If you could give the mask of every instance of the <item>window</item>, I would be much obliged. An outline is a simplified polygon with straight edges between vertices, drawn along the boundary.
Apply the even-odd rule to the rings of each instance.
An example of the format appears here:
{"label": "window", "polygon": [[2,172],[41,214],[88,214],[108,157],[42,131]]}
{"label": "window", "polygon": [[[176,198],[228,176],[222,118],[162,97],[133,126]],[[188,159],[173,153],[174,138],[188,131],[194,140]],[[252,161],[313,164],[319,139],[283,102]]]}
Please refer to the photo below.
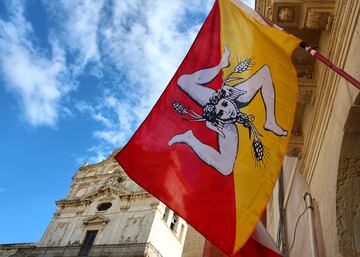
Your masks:
{"label": "window", "polygon": [[163,216],[164,222],[165,220],[166,224],[169,216],[170,209],[167,207],[165,207],[165,210]]}
{"label": "window", "polygon": [[104,202],[106,203],[102,203],[98,205],[97,210],[100,211],[104,211],[108,209],[112,206],[112,203],[110,202]]}
{"label": "window", "polygon": [[170,229],[175,232],[176,232],[177,226],[179,220],[178,216],[174,213],[171,220]]}
{"label": "window", "polygon": [[86,232],[86,235],[80,251],[79,256],[88,256],[90,252],[91,248],[93,245],[98,232],[97,230],[90,230]]}
{"label": "window", "polygon": [[180,230],[179,236],[179,240],[182,241],[182,239],[184,232],[185,227],[184,224],[182,224]]}

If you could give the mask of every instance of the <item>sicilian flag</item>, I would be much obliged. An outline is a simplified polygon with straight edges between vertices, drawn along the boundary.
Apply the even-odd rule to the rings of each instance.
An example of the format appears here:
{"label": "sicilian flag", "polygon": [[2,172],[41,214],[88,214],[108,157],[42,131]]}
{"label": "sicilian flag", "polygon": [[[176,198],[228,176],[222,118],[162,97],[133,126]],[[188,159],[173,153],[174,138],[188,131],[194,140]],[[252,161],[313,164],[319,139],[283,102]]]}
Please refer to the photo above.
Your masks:
{"label": "sicilian flag", "polygon": [[131,178],[177,213],[210,241],[228,255],[247,256],[279,256],[269,242],[265,228],[259,229],[259,220],[273,191],[287,147],[294,117],[297,94],[297,84],[296,73],[291,61],[291,54],[301,41],[290,35],[266,25],[262,19],[238,0],[217,0],[184,60],[148,116],[127,144],[115,158]]}

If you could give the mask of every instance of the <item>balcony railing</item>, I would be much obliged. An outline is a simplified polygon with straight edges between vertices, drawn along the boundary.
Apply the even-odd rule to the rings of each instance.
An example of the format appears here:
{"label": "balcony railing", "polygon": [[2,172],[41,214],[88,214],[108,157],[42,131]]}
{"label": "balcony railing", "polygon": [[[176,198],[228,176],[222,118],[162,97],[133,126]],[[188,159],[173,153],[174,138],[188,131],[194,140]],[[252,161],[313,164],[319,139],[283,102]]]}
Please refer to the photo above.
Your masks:
{"label": "balcony railing", "polygon": [[[162,257],[158,250],[150,243],[134,243],[130,244],[115,244],[97,245],[93,245],[89,251],[86,256],[111,257]],[[69,246],[47,247],[36,247],[22,248],[18,249],[16,253],[11,257],[61,257],[65,256],[68,257],[72,257],[79,256],[80,251],[82,248],[81,244],[78,246]]]}

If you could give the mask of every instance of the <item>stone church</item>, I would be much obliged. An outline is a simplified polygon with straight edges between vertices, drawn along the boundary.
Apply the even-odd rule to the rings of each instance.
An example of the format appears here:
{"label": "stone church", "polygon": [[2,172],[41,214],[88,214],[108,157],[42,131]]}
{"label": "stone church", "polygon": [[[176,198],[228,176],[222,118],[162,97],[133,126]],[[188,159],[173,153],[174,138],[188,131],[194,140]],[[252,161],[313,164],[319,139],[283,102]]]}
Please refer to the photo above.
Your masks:
{"label": "stone church", "polygon": [[[204,239],[191,228],[176,214],[132,181],[114,159],[115,151],[109,158],[96,164],[86,164],[79,169],[73,178],[73,182],[67,196],[62,200],[56,201],[57,210],[38,244],[31,244],[0,245],[0,256],[21,256],[44,257],[67,256],[127,256],[131,257],[142,256],[154,257],[169,256],[173,257],[190,256],[195,256],[197,251],[201,252],[204,244]],[[195,245],[187,245],[186,241],[190,236]]]}
{"label": "stone church", "polygon": [[[263,218],[268,230],[285,256],[296,257],[360,257],[360,91],[352,86],[330,69],[299,48],[293,53],[293,60],[298,76],[299,93],[294,125],[287,154],[284,160],[282,171]],[[107,159],[94,165],[85,165],[79,169],[73,178],[73,183],[66,198],[56,202],[58,208],[40,242],[35,244],[0,245],[0,256],[30,256],[34,257],[57,256],[138,256],[191,257],[225,257],[218,249],[208,242],[190,226],[168,208],[129,179],[113,158],[115,153]],[[360,0],[256,0],[256,10],[271,21],[315,47],[328,58],[360,81]]]}

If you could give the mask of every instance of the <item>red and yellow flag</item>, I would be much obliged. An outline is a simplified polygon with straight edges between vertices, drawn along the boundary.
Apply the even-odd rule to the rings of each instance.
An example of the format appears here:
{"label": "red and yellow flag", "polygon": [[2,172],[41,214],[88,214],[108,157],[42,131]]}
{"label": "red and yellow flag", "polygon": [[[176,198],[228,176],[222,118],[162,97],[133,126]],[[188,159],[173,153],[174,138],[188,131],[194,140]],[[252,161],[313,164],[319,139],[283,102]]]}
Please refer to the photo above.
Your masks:
{"label": "red and yellow flag", "polygon": [[270,197],[280,169],[287,146],[294,116],[297,93],[296,73],[290,58],[292,51],[299,45],[300,39],[260,23],[256,17],[237,0],[217,0],[187,55],[162,95],[144,122],[116,158],[130,177],[176,212],[208,239],[226,253],[231,255],[239,250],[250,237]]}

